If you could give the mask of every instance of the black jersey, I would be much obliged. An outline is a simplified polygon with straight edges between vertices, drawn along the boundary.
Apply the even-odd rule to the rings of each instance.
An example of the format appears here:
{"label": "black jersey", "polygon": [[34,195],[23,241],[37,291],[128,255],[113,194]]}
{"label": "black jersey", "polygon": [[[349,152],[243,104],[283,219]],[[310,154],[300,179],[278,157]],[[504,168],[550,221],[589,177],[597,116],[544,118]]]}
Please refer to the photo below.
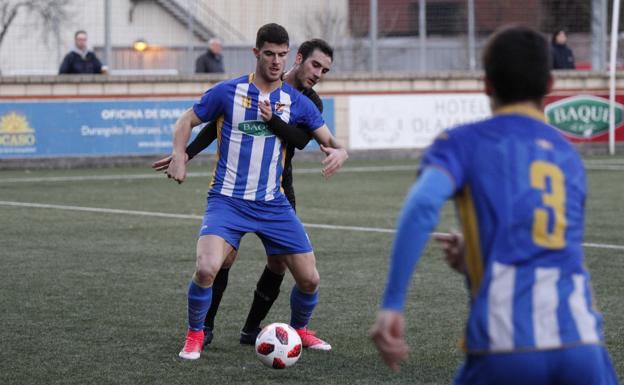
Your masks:
{"label": "black jersey", "polygon": [[[296,205],[295,193],[293,184],[292,165],[292,161],[295,151],[295,145],[288,143],[287,146],[284,167],[282,175],[282,186],[284,193],[294,209],[295,209]],[[322,114],[323,111],[323,105],[322,101],[316,92],[312,88],[307,88],[302,91],[302,94],[308,97],[317,107]]]}

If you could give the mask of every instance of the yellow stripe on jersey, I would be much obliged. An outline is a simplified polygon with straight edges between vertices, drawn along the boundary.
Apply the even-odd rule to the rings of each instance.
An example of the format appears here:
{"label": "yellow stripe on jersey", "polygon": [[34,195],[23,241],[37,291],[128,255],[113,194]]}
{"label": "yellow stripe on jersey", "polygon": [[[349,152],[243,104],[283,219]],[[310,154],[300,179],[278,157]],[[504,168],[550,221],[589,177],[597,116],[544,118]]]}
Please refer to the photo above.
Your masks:
{"label": "yellow stripe on jersey", "polygon": [[479,237],[479,228],[471,191],[469,186],[465,186],[457,196],[456,201],[458,205],[458,209],[461,223],[463,228],[465,247],[465,257],[471,292],[474,297],[477,294],[483,277],[483,262]]}
{"label": "yellow stripe on jersey", "polygon": [[221,133],[222,127],[224,120],[224,115],[222,115],[218,118],[216,127],[217,131],[217,145],[216,160],[214,168],[212,174],[212,176],[210,184],[210,188],[212,188],[214,184],[214,182],[216,175],[217,167],[220,157],[220,153]]}
{"label": "yellow stripe on jersey", "polygon": [[503,107],[499,108],[494,111],[494,115],[515,114],[525,115],[544,122],[548,122],[543,112],[533,107],[529,106],[525,104],[513,104]]}

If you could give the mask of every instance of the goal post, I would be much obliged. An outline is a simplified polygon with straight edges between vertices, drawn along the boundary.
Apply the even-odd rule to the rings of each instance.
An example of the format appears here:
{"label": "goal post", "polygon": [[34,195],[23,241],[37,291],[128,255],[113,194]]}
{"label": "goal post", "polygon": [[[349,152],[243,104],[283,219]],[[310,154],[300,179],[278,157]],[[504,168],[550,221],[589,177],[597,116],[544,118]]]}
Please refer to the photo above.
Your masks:
{"label": "goal post", "polygon": [[620,0],[614,0],[613,6],[611,34],[610,49],[609,72],[609,102],[610,106],[609,113],[609,152],[611,155],[615,155],[615,120],[616,86],[617,55],[618,39],[618,32],[620,4]]}

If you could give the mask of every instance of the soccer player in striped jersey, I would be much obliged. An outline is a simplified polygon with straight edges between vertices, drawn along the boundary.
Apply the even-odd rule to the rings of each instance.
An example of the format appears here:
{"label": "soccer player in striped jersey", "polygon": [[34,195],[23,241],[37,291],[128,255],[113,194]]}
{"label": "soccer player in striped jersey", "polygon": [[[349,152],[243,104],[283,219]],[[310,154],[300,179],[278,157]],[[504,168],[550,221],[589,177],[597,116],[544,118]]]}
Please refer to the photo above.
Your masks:
{"label": "soccer player in striped jersey", "polygon": [[565,384],[569,385],[616,384],[617,380],[604,344],[601,317],[595,309],[590,289],[590,277],[583,264],[583,236],[586,177],[582,162],[576,150],[553,127],[546,124],[542,109],[544,97],[552,87],[549,46],[543,36],[528,28],[515,26],[502,29],[490,39],[484,50],[485,92],[490,98],[494,116],[481,122],[462,126],[443,132],[426,152],[420,166],[418,179],[410,191],[402,210],[392,252],[388,279],[380,311],[370,333],[385,363],[396,371],[407,356],[403,313],[409,280],[430,233],[438,222],[440,210],[447,199],[454,197],[457,203],[464,238],[449,236],[441,238],[451,264],[466,274],[471,300],[465,335],[466,360],[457,373],[454,384]]}
{"label": "soccer player in striped jersey", "polygon": [[253,51],[257,59],[256,69],[252,74],[222,82],[206,92],[198,102],[177,120],[174,132],[172,160],[167,169],[167,175],[180,183],[186,178],[186,159],[185,148],[193,126],[217,119],[218,137],[218,158],[211,182],[207,207],[197,243],[196,269],[188,289],[188,329],[184,346],[179,356],[184,359],[199,359],[204,335],[204,321],[211,302],[213,279],[232,251],[237,249],[243,235],[250,232],[256,233],[262,241],[268,256],[281,260],[292,273],[296,283],[291,292],[291,326],[297,330],[305,347],[330,351],[331,345],[317,337],[307,327],[317,303],[319,276],[312,247],[300,221],[281,190],[280,185],[285,144],[269,130],[263,117],[266,113],[259,104],[271,107],[271,114],[276,114],[288,123],[301,124],[307,127],[326,155],[322,172],[328,178],[342,166],[348,154],[337,142],[325,124],[319,111],[309,99],[281,80],[289,45],[288,32],[279,25],[273,23],[260,27]]}
{"label": "soccer player in striped jersey", "polygon": [[[282,77],[284,81],[307,96],[322,113],[323,109],[323,102],[313,88],[330,69],[333,59],[333,48],[322,39],[312,39],[302,43],[299,47],[293,67]],[[256,285],[252,304],[240,336],[240,344],[253,345],[260,330],[260,324],[265,318],[279,294],[280,288],[287,266],[276,258],[268,257],[266,266]],[[307,127],[288,124],[276,114],[269,118],[267,114],[268,129],[287,143],[281,186],[292,208],[296,211],[296,203],[292,172],[292,160],[296,148],[302,151],[312,138]],[[211,343],[214,335],[214,322],[222,296],[227,286],[229,270],[236,256],[232,254],[226,261],[214,279],[211,305],[206,317],[204,328],[204,347]],[[217,137],[216,121],[212,121],[203,127],[194,140],[187,146],[186,151],[189,161],[195,156],[209,146]],[[152,167],[158,171],[166,170],[171,160],[170,156],[153,163]]]}

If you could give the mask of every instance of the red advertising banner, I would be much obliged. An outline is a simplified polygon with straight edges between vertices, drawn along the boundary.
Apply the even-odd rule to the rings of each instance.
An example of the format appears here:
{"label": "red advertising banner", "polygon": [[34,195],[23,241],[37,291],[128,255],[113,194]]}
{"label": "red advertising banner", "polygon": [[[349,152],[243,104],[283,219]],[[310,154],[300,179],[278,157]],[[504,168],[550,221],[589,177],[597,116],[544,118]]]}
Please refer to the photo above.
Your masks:
{"label": "red advertising banner", "polygon": [[[549,95],[545,99],[545,114],[550,124],[556,127],[573,143],[592,142],[609,142],[609,99],[607,94],[590,95],[586,93],[572,96]],[[624,95],[617,95],[615,111],[615,141],[624,141]]]}

